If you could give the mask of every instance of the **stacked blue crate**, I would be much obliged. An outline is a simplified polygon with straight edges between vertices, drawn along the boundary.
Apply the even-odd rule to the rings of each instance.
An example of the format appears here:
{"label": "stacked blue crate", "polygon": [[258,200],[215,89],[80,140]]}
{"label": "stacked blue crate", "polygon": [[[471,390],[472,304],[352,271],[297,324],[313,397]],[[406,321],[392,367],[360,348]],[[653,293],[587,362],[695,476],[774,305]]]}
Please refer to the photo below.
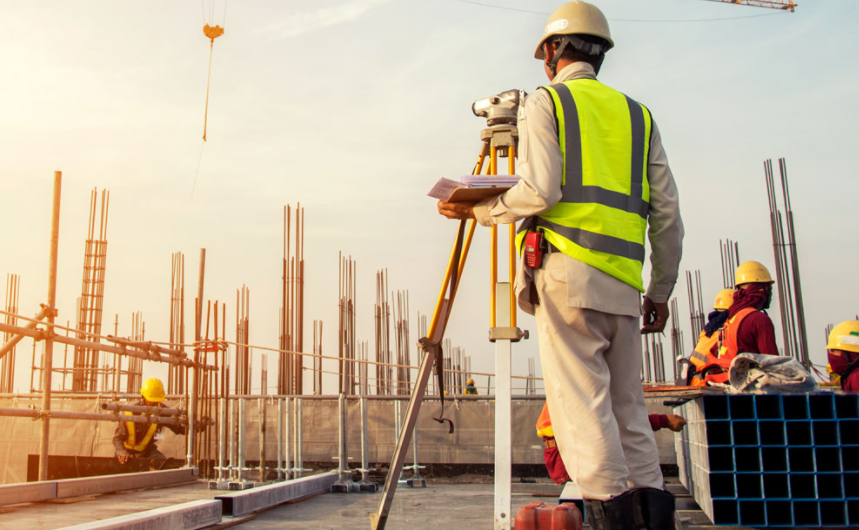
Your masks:
{"label": "stacked blue crate", "polygon": [[827,393],[804,395],[707,395],[680,406],[676,412],[687,418],[688,425],[675,439],[681,481],[715,525],[737,525],[753,527],[844,527],[859,526],[859,396]]}

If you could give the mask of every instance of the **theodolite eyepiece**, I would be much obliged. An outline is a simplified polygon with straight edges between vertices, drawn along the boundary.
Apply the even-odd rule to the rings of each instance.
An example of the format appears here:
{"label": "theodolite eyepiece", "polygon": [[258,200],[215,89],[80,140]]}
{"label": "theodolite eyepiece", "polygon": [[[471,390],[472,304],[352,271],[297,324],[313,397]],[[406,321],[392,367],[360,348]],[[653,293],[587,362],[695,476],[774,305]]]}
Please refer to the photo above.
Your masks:
{"label": "theodolite eyepiece", "polygon": [[486,97],[478,100],[473,103],[472,108],[473,112],[476,116],[486,118],[489,126],[500,124],[508,124],[515,125],[517,122],[517,114],[520,103],[520,90],[515,89],[511,89],[492,96]]}

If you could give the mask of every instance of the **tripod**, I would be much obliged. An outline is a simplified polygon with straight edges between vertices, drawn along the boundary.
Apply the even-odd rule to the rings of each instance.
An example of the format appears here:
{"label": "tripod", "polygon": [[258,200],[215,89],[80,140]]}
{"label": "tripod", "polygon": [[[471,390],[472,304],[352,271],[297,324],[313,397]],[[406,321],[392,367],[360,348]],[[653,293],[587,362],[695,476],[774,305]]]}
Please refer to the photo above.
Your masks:
{"label": "tripod", "polygon": [[[515,233],[515,223],[509,225],[509,282],[498,282],[498,227],[494,224],[490,230],[491,261],[490,320],[489,339],[496,347],[495,437],[495,530],[509,530],[511,526],[510,508],[511,500],[511,355],[512,343],[527,337],[527,333],[518,329],[516,319],[516,302],[513,284],[516,268]],[[477,223],[472,220],[461,220],[427,335],[418,342],[423,354],[419,370],[385,483],[384,491],[376,513],[370,515],[372,530],[384,530],[404,462],[434,364],[437,376],[442,411],[436,421],[450,423],[450,434],[454,431],[453,423],[444,417],[443,355],[441,344],[460,282]],[[507,158],[509,175],[515,174],[515,157],[518,134],[516,116],[521,96],[519,91],[509,91],[477,101],[472,108],[475,115],[487,118],[487,128],[481,131],[481,150],[471,175],[480,175],[488,158],[487,175],[497,175],[499,158]],[[492,196],[492,191],[468,188],[454,190],[449,202],[473,201],[477,195]],[[498,321],[509,323],[504,327],[497,326]],[[494,188],[498,193],[507,188]]]}

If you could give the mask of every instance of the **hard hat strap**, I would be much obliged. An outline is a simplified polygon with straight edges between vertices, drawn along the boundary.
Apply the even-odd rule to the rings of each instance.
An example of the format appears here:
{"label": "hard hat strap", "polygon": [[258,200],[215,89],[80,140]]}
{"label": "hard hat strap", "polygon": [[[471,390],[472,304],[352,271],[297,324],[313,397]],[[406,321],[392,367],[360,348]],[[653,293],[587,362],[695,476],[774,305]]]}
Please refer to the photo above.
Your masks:
{"label": "hard hat strap", "polygon": [[[605,57],[605,47],[601,44],[587,42],[576,35],[564,35],[556,38],[551,41],[557,45],[555,52],[551,60],[547,62],[553,77],[557,77],[557,64],[568,44],[577,51],[586,55],[592,56],[596,59],[594,65],[595,74],[598,74]],[[548,46],[549,42],[545,44]]]}

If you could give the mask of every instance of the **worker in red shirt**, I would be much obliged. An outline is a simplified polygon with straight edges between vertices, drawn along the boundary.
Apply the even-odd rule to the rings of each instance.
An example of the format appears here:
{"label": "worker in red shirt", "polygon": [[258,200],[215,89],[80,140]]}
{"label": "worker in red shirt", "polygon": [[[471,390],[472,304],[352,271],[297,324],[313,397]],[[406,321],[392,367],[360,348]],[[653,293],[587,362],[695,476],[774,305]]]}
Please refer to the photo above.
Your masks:
{"label": "worker in red shirt", "polygon": [[[545,445],[544,454],[544,461],[550,476],[557,484],[563,484],[571,480],[557,448],[547,405],[545,403],[536,425],[538,436],[542,438]],[[664,428],[677,432],[681,431],[686,423],[686,419],[678,415],[670,414],[650,414],[648,418],[651,428],[654,432]]]}
{"label": "worker in red shirt", "polygon": [[830,333],[827,346],[829,363],[833,374],[839,374],[841,387],[844,392],[859,393],[859,370],[855,369],[859,367],[859,321],[851,320],[840,323]]}
{"label": "worker in red shirt", "polygon": [[749,353],[778,355],[779,351],[775,341],[774,325],[765,310],[769,308],[772,298],[772,287],[775,283],[766,267],[759,262],[749,261],[740,265],[736,271],[735,288],[733,303],[729,309],[728,332],[720,352],[720,358],[726,355],[732,358],[739,353]]}
{"label": "worker in red shirt", "polygon": [[728,310],[727,320],[722,331],[722,343],[717,357],[708,356],[704,367],[698,367],[700,373],[705,374],[703,380],[705,384],[712,383],[727,384],[729,379],[729,369],[732,361],[740,353],[770,354],[775,355],[779,354],[775,339],[774,325],[765,311],[770,305],[772,298],[772,287],[774,283],[767,268],[759,262],[749,261],[740,265],[736,271],[735,284],[736,290],[733,295],[733,301]]}

